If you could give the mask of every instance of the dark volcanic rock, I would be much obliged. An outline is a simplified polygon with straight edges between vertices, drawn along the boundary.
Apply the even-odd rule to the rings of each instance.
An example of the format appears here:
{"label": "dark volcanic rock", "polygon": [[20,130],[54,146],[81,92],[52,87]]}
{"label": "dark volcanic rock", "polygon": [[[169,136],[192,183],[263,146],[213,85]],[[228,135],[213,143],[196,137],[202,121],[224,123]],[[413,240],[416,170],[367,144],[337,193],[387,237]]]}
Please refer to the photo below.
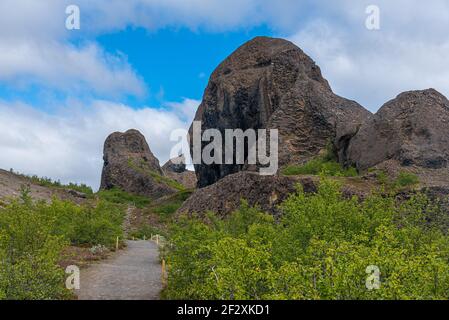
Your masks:
{"label": "dark volcanic rock", "polygon": [[197,179],[195,173],[186,169],[185,159],[186,158],[182,155],[178,157],[170,160],[162,167],[163,172],[167,177],[176,181],[181,184],[188,189],[194,189],[197,184]]}
{"label": "dark volcanic rock", "polygon": [[117,132],[112,134],[106,139],[104,147],[104,164],[101,182],[101,189],[109,189],[116,187],[128,192],[155,198],[170,194],[176,191],[164,183],[163,172],[156,157],[152,153],[143,135],[138,130],[129,130],[124,133]]}
{"label": "dark volcanic rock", "polygon": [[385,104],[379,111],[363,124],[356,135],[350,139],[344,150],[339,152],[341,162],[347,165],[355,165],[361,172],[384,162],[395,163],[402,167],[415,167],[427,169],[438,169],[447,168],[449,159],[449,102],[444,96],[433,89],[421,91],[414,91],[402,93],[395,99]]}
{"label": "dark volcanic rock", "polygon": [[[343,137],[353,135],[360,124],[371,114],[355,102],[339,97],[333,93],[327,81],[322,77],[320,69],[304,52],[292,43],[286,40],[263,37],[258,37],[240,47],[215,70],[211,77],[195,119],[202,122],[202,130],[211,128],[218,129],[223,133],[225,129],[279,129],[279,165],[303,162],[318,154],[337,134]],[[245,169],[245,165],[208,165],[203,164],[194,166],[199,181],[198,186],[203,187],[210,185],[228,175]],[[192,127],[189,135],[192,137]]]}
{"label": "dark volcanic rock", "polygon": [[247,200],[250,206],[258,206],[265,212],[269,212],[276,216],[280,214],[278,207],[290,194],[296,191],[296,184],[301,184],[306,193],[316,192],[318,181],[308,177],[299,178],[293,177],[271,176],[262,176],[253,172],[243,171],[238,173],[227,176],[211,186],[196,190],[177,212],[181,214],[202,214],[211,211],[222,217],[226,216],[239,208],[242,199]]}

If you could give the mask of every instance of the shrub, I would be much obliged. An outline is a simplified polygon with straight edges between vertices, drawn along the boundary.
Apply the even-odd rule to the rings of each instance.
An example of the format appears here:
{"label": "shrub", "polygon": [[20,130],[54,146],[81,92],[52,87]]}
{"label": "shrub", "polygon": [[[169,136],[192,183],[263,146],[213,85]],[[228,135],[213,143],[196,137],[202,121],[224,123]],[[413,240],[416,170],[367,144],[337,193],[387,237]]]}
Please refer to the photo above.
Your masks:
{"label": "shrub", "polygon": [[68,297],[68,292],[64,287],[64,271],[56,264],[62,249],[66,243],[63,237],[55,235],[51,232],[52,227],[50,222],[47,218],[42,216],[41,212],[29,204],[20,204],[16,202],[11,204],[6,208],[0,210],[0,297],[4,299],[60,299]]}
{"label": "shrub", "polygon": [[70,244],[90,246],[94,245],[113,246],[117,236],[122,237],[123,210],[102,200],[95,206],[79,206],[73,203],[55,199],[50,203],[42,202],[33,202],[29,195],[29,188],[23,187],[21,199],[14,201],[0,209],[0,298],[7,299],[63,299],[69,297],[69,293],[64,286],[65,275],[58,263],[63,248]]}
{"label": "shrub", "polygon": [[[398,204],[394,198],[374,194],[361,203],[357,198],[345,199],[342,195],[338,184],[328,180],[323,180],[316,194],[305,194],[300,190],[285,201],[281,207],[284,214],[278,223],[272,217],[244,204],[239,211],[222,221],[210,215],[206,221],[189,218],[182,219],[172,230],[172,247],[167,257],[169,265],[169,282],[165,294],[169,298],[180,299],[449,299],[449,237],[436,224],[428,225],[428,214],[440,210],[424,196],[419,194],[404,202]],[[381,286],[379,290],[368,290],[366,286],[367,267],[371,265],[379,266],[381,273]]]}

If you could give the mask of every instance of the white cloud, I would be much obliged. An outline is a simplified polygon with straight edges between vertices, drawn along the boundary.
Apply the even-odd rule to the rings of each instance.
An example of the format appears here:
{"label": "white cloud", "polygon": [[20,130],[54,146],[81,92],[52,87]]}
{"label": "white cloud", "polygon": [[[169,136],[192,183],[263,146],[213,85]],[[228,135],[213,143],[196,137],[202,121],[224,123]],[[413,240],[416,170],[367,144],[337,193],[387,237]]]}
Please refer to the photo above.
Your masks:
{"label": "white cloud", "polygon": [[[360,2],[355,5],[346,1],[342,7],[332,7],[333,12],[326,12],[322,18],[316,18],[299,31],[290,36],[290,39],[310,55],[321,67],[324,75],[337,93],[357,101],[372,111],[376,111],[383,104],[403,91],[424,89],[432,87],[449,96],[449,65],[446,60],[449,53],[449,39],[443,30],[449,29],[449,4],[438,0],[428,3],[413,1],[377,1],[381,15],[381,29],[377,31],[370,31],[365,28],[364,21],[366,17],[364,10],[369,1]],[[334,20],[328,17],[333,14]]]}
{"label": "white cloud", "polygon": [[[187,27],[193,30],[202,30],[219,32],[266,24],[279,34],[291,38],[318,62],[337,93],[355,99],[374,111],[386,100],[404,90],[433,87],[447,94],[449,69],[445,58],[448,54],[449,4],[446,0],[435,0],[428,2],[417,0],[363,0],[359,1],[341,0],[330,2],[326,0],[230,0],[225,3],[221,0],[99,0],[95,1],[81,0],[75,1],[81,10],[81,31],[75,33],[65,30],[65,6],[73,2],[69,0],[2,0],[0,6],[0,81],[34,81],[70,91],[80,87],[107,96],[121,93],[140,95],[144,92],[145,84],[121,55],[109,56],[94,44],[76,48],[67,42],[74,35],[92,40],[98,34],[120,30],[130,26],[156,30],[167,27]],[[366,7],[374,3],[380,7],[381,21],[381,31],[371,32],[365,28]]]}
{"label": "white cloud", "polygon": [[132,94],[138,96],[143,96],[146,90],[142,80],[137,77],[135,73],[123,57],[109,55],[96,45],[92,43],[80,48],[75,47],[71,45],[54,42],[37,43],[33,41],[2,41],[0,45],[0,81],[4,81],[12,84],[17,83],[21,84],[25,81],[29,84],[37,83],[43,86],[64,91],[68,91],[72,94],[83,92],[112,96],[123,94]]}
{"label": "white cloud", "polygon": [[72,35],[82,35],[75,32],[66,30],[65,25],[66,14],[65,8],[70,2],[66,0],[44,0],[40,1],[30,0],[1,0],[0,5],[0,83],[5,83],[22,87],[35,84],[68,93],[75,94],[82,92],[108,97],[118,97],[122,95],[144,96],[146,89],[146,85],[129,63],[123,54],[115,53],[107,53],[94,42],[88,40],[78,46],[73,45],[68,41]]}
{"label": "white cloud", "polygon": [[[445,0],[435,0],[428,2],[417,0],[363,0],[359,1],[347,0],[339,0],[331,2],[327,0],[283,0],[278,1],[258,0],[231,0],[224,3],[220,0],[132,0],[125,3],[119,0],[82,2],[82,6],[86,8],[89,24],[93,32],[120,29],[126,26],[142,27],[152,30],[167,27],[187,27],[194,30],[223,31],[255,26],[265,23],[277,33],[293,40],[316,60],[322,68],[324,74],[338,93],[358,101],[373,111],[377,110],[382,104],[402,91],[433,87],[449,96],[449,65],[446,58],[449,54],[449,38],[446,33],[449,28],[449,3]],[[373,4],[380,7],[381,31],[370,31],[365,28],[366,7]]]}
{"label": "white cloud", "polygon": [[165,109],[159,109],[145,108],[136,110],[124,105],[106,101],[95,101],[88,107],[77,106],[77,108],[62,107],[59,111],[51,115],[37,110],[31,106],[20,103],[9,104],[4,102],[0,102],[0,125],[3,133],[0,137],[0,168],[11,168],[24,173],[46,176],[66,182],[84,182],[98,189],[102,167],[103,145],[104,141],[109,134],[116,131],[125,131],[131,128],[138,129],[145,135],[152,151],[160,161],[162,165],[168,160],[171,148],[177,143],[169,141],[171,131],[177,129],[187,129],[191,122],[193,113],[200,102],[187,99],[182,103],[177,103]]}

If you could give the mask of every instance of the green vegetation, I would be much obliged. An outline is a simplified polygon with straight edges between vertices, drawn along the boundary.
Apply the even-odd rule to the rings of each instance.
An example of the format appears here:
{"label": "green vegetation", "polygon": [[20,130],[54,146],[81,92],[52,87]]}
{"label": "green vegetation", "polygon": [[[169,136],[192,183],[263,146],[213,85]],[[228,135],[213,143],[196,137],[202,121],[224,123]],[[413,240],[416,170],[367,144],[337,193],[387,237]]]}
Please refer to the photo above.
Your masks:
{"label": "green vegetation", "polygon": [[179,191],[185,191],[185,187],[181,184],[176,181],[169,178],[161,175],[157,172],[154,171],[149,168],[145,162],[139,163],[141,164],[136,164],[134,160],[130,158],[129,160],[128,158],[128,165],[135,170],[153,178],[156,182],[165,184],[166,185],[170,187]]}
{"label": "green vegetation", "polygon": [[[167,257],[169,268],[169,283],[163,295],[171,299],[449,299],[449,242],[447,216],[423,195],[419,194],[404,202],[396,202],[395,197],[373,194],[361,203],[357,198],[345,199],[340,192],[340,186],[335,181],[324,179],[321,183],[317,194],[306,194],[300,190],[286,200],[282,206],[284,214],[280,221],[275,221],[272,216],[243,204],[241,209],[223,221],[210,214],[206,220],[187,218],[172,227],[171,238],[172,245]],[[367,267],[377,265],[381,271],[380,290],[367,290]]]}
{"label": "green vegetation", "polygon": [[340,164],[333,160],[329,160],[323,157],[322,157],[311,160],[305,164],[300,166],[296,165],[292,165],[285,168],[282,172],[283,174],[288,176],[297,175],[305,175],[307,174],[312,175],[331,176],[354,177],[358,175],[357,171],[354,167],[345,168]]}
{"label": "green vegetation", "polygon": [[108,190],[100,190],[98,193],[99,198],[108,202],[121,205],[126,205],[131,204],[138,208],[143,208],[147,206],[151,203],[151,199],[147,197],[143,196],[136,195],[128,193],[117,188],[113,188]]}
{"label": "green vegetation", "polygon": [[406,172],[401,172],[397,178],[395,182],[395,185],[399,187],[404,187],[413,186],[419,184],[419,178],[414,174]]}
{"label": "green vegetation", "polygon": [[325,147],[324,154],[313,159],[302,165],[291,165],[283,169],[282,173],[287,176],[300,175],[318,175],[322,176],[343,177],[354,177],[358,176],[357,169],[353,167],[345,168],[338,162],[336,154],[332,143],[329,141]]}
{"label": "green vegetation", "polygon": [[57,265],[63,248],[70,244],[91,246],[96,245],[113,246],[117,236],[123,237],[121,225],[123,221],[123,211],[116,206],[102,200],[94,206],[87,205],[81,206],[68,202],[55,199],[50,203],[42,202],[34,202],[29,196],[29,190],[23,188],[21,197],[0,209],[0,299],[63,299],[69,297],[69,293],[64,287],[64,271]]}
{"label": "green vegetation", "polygon": [[395,190],[407,188],[415,186],[419,184],[419,180],[418,176],[412,173],[406,172],[404,171],[400,172],[396,179],[392,179],[382,170],[377,170],[376,173],[377,177],[377,181],[382,185],[386,187],[391,190]]}
{"label": "green vegetation", "polygon": [[185,189],[185,187],[181,184],[176,181],[169,178],[161,175],[156,172],[149,170],[146,172],[152,177],[159,183],[163,183],[169,186],[170,187],[180,191],[184,191]]}
{"label": "green vegetation", "polygon": [[141,226],[137,229],[137,230],[130,233],[129,236],[131,238],[143,239],[145,237],[146,239],[150,239],[152,235],[154,235],[158,234],[163,236],[167,236],[166,235],[165,231],[159,228],[155,227],[146,224]]}
{"label": "green vegetation", "polygon": [[160,221],[165,223],[169,222],[173,215],[182,205],[187,198],[191,195],[192,191],[190,190],[184,190],[186,191],[181,191],[173,195],[166,199],[161,203],[148,209],[159,216]]}
{"label": "green vegetation", "polygon": [[46,187],[60,188],[64,189],[68,189],[91,195],[93,194],[93,189],[85,184],[70,183],[68,184],[63,184],[58,180],[54,182],[51,178],[45,177],[39,177],[36,175],[26,175],[16,172],[12,169],[10,169],[10,172],[16,175],[23,177],[27,179],[32,183],[38,185]]}

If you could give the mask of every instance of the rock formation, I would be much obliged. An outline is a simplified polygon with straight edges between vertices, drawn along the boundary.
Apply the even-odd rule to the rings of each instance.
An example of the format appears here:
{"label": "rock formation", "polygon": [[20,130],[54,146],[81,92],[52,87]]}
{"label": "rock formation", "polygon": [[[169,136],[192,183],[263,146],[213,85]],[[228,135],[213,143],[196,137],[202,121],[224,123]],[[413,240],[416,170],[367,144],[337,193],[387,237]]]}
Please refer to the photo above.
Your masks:
{"label": "rock formation", "polygon": [[288,197],[290,193],[295,192],[297,183],[301,183],[304,187],[305,191],[311,192],[316,190],[315,183],[309,178],[298,179],[289,177],[269,176],[263,176],[253,172],[243,171],[235,174],[229,175],[212,185],[201,189],[197,189],[178,211],[181,214],[202,214],[211,211],[222,217],[236,210],[240,207],[242,198],[246,200],[250,206],[258,206],[265,212],[269,212],[275,215],[279,215],[279,210],[277,206]]}
{"label": "rock formation", "polygon": [[[280,216],[282,213],[279,207],[291,194],[297,191],[298,184],[306,194],[315,193],[317,190],[320,182],[320,178],[316,176],[262,176],[257,173],[248,171],[242,171],[235,174],[229,175],[212,185],[196,190],[184,203],[182,207],[178,210],[178,214],[197,214],[202,215],[208,212],[215,212],[219,217],[224,217],[239,209],[242,200],[246,200],[250,206],[258,206],[262,212],[267,212],[272,214],[276,217]],[[373,182],[367,181],[363,184],[358,183],[357,178],[353,183],[349,183],[343,186],[341,190],[344,197],[348,199],[356,196],[363,200],[376,186]],[[353,181],[349,177],[348,182]]]}
{"label": "rock formation", "polygon": [[[355,165],[361,172],[376,166],[392,164],[405,168],[419,168],[418,173],[425,169],[428,174],[433,170],[441,170],[449,173],[448,167],[449,161],[449,101],[441,94],[433,89],[419,91],[413,91],[402,93],[396,98],[388,102],[374,115],[363,124],[355,135],[347,141],[347,143],[339,153],[341,162],[347,165]],[[449,185],[449,179],[445,182]]]}
{"label": "rock formation", "polygon": [[[303,162],[318,154],[330,140],[334,139],[338,131],[341,136],[347,136],[353,134],[358,126],[371,114],[355,102],[339,97],[333,93],[327,81],[322,77],[320,69],[303,51],[289,41],[264,37],[257,37],[240,47],[213,72],[201,103],[194,120],[202,121],[202,130],[211,128],[218,129],[223,133],[225,129],[279,129],[279,165]],[[209,186],[227,175],[246,169],[244,165],[210,165],[200,164],[195,166],[199,187]],[[192,139],[192,127],[189,135]]]}
{"label": "rock formation", "polygon": [[182,155],[178,157],[170,160],[161,168],[166,176],[176,181],[188,189],[193,189],[196,187],[197,183],[195,172],[186,169],[186,162],[185,157]]}
{"label": "rock formation", "polygon": [[101,181],[101,189],[110,189],[116,187],[128,192],[153,198],[156,198],[176,192],[168,183],[156,157],[152,153],[143,135],[138,130],[129,130],[124,133],[117,132],[110,135],[106,140],[104,146],[104,164]]}

